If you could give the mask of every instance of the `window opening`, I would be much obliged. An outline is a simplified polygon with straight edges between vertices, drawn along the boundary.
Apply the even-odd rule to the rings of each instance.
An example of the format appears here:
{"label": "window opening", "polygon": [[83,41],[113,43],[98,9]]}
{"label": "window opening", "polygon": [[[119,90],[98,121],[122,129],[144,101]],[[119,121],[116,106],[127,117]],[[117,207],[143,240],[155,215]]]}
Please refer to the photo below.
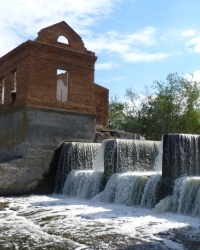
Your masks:
{"label": "window opening", "polygon": [[67,102],[68,100],[68,93],[69,77],[69,72],[67,70],[63,70],[57,69],[57,84],[56,99],[59,101],[63,102]]}
{"label": "window opening", "polygon": [[17,70],[15,70],[11,72],[11,102],[15,101],[16,100],[17,86]]}
{"label": "window opening", "polygon": [[1,79],[0,77],[0,104],[4,104],[4,100],[5,90],[5,81],[3,76]]}
{"label": "window opening", "polygon": [[64,36],[59,36],[57,40],[57,41],[61,43],[68,44],[69,46],[69,42],[68,39]]}

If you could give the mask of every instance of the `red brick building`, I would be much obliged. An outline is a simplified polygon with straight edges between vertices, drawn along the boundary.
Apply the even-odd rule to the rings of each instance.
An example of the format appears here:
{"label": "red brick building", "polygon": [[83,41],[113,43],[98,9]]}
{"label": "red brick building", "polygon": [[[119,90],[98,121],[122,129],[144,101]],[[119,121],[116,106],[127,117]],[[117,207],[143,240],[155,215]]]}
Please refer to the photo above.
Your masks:
{"label": "red brick building", "polygon": [[38,34],[36,41],[27,41],[0,58],[0,195],[9,194],[15,194],[40,193],[53,192],[55,177],[55,171],[57,167],[59,151],[64,141],[73,142],[94,142],[96,137],[96,124],[106,126],[108,118],[108,90],[94,83],[94,66],[97,59],[95,53],[87,50],[80,36],[64,22],[61,22],[41,30]]}
{"label": "red brick building", "polygon": [[105,126],[107,125],[108,117],[108,90],[94,83],[94,66],[97,59],[94,52],[88,51],[85,47],[81,37],[70,27],[64,21],[40,30],[35,41],[30,41],[25,42],[0,58],[0,111],[6,110],[10,110],[17,107],[28,106],[46,108],[88,114],[96,116],[96,123]]}

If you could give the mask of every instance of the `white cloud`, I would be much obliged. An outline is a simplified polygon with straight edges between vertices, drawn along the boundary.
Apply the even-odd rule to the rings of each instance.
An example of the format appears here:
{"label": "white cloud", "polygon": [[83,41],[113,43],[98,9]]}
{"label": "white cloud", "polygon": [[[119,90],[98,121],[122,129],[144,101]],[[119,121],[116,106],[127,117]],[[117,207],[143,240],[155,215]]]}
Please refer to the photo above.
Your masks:
{"label": "white cloud", "polygon": [[136,44],[144,46],[156,45],[156,41],[155,36],[156,30],[152,27],[145,27],[145,28],[137,33],[129,34],[125,37],[124,38],[124,42],[128,43],[129,44]]}
{"label": "white cloud", "polygon": [[21,43],[29,39],[36,38],[39,30],[43,28],[53,24],[64,20],[80,34],[85,32],[86,33],[89,26],[95,23],[97,19],[104,17],[115,7],[117,3],[121,2],[123,0],[78,0],[74,1],[68,0],[56,0],[58,1],[50,0],[9,0],[5,1],[0,1],[0,36],[1,38],[0,55],[4,54]]}
{"label": "white cloud", "polygon": [[[150,95],[146,94],[138,94],[140,95],[136,95],[136,96],[132,101],[127,97],[123,98],[123,102],[125,102],[127,104],[128,110],[132,110],[131,109],[136,111],[136,112],[141,109],[142,105],[142,104],[147,103],[148,99],[148,96]],[[152,94],[151,97],[154,97]],[[134,90],[133,91],[134,93]]]}
{"label": "white cloud", "polygon": [[195,71],[191,74],[187,74],[185,75],[186,79],[190,80],[191,81],[195,81],[200,82],[200,70],[197,70]]}
{"label": "white cloud", "polygon": [[184,40],[189,38],[187,37],[191,37],[196,35],[197,34],[197,30],[193,29],[189,29],[185,30],[181,29],[174,29],[170,30],[166,32],[162,35],[161,36],[160,40],[167,42],[171,42],[171,43],[179,41],[186,41]]}
{"label": "white cloud", "polygon": [[151,46],[156,44],[155,33],[155,29],[151,27],[145,27],[145,28],[135,33],[122,34],[115,31],[110,31],[104,34],[101,34],[96,37],[91,37],[87,41],[87,37],[85,41],[94,51],[102,52],[100,51],[107,51],[117,53],[124,53],[132,48],[132,46],[140,46],[144,47]]}
{"label": "white cloud", "polygon": [[[74,1],[68,0],[47,0],[9,0],[5,1],[0,1],[0,38],[1,36],[0,56],[6,53],[28,39],[36,39],[38,30],[63,20],[67,22],[74,30],[83,37],[83,40],[87,48],[98,53],[104,52],[110,57],[117,57],[127,62],[136,62],[160,60],[169,56],[165,53],[145,52],[144,50],[157,46],[156,31],[154,27],[146,27],[136,32],[122,33],[114,31],[109,31],[106,33],[95,35],[91,30],[91,26],[95,24],[97,20],[106,17],[112,10],[118,6],[117,4],[123,2],[123,0],[78,0]],[[118,66],[110,62],[106,63],[97,65],[97,69],[108,69]]]}
{"label": "white cloud", "polygon": [[108,70],[114,68],[119,67],[119,64],[112,62],[109,62],[105,63],[96,63],[95,65],[95,69],[98,70]]}
{"label": "white cloud", "polygon": [[162,53],[156,53],[144,52],[143,50],[148,47],[151,47],[157,44],[156,35],[156,30],[152,27],[146,27],[139,31],[134,33],[130,33],[122,35],[115,31],[111,31],[104,34],[99,35],[95,38],[89,37],[91,38],[85,40],[86,46],[90,48],[94,51],[98,53],[105,52],[111,56],[118,56],[122,59],[127,62],[146,62],[150,61],[161,60],[169,56],[168,54]]}
{"label": "white cloud", "polygon": [[180,44],[181,46],[181,42],[189,51],[196,53],[200,53],[200,31],[196,29],[188,29],[186,30],[171,30],[162,35],[161,38],[162,41],[174,43],[178,41]]}
{"label": "white cloud", "polygon": [[181,34],[183,37],[194,36],[196,34],[196,30],[192,29],[188,29],[190,30],[185,30],[181,32]]}
{"label": "white cloud", "polygon": [[190,47],[188,48],[196,53],[200,53],[200,36],[198,36],[192,39],[185,44],[187,45],[185,46]]}
{"label": "white cloud", "polygon": [[101,83],[107,83],[105,84],[110,83],[108,84],[113,83],[120,82],[124,80],[125,78],[125,76],[119,75],[118,76],[112,77],[108,79],[108,78],[100,80],[103,82]]}
{"label": "white cloud", "polygon": [[136,52],[132,52],[128,54],[125,54],[123,55],[124,59],[128,62],[148,62],[161,60],[170,56],[169,54],[161,53],[152,53]]}

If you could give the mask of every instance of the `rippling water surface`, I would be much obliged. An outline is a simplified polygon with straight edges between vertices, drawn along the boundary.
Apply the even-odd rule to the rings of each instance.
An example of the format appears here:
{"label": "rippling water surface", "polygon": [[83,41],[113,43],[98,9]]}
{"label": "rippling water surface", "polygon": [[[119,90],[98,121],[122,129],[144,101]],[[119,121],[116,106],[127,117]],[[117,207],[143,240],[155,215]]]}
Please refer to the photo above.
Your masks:
{"label": "rippling water surface", "polygon": [[37,196],[12,197],[6,198],[0,197],[0,204],[8,201],[8,207],[0,212],[0,250],[9,250],[40,249],[44,250],[97,249],[124,249],[129,250],[133,249],[148,250],[148,249],[159,250],[200,250],[200,219],[168,213],[159,214],[152,210],[132,207],[121,205],[101,203],[95,200],[84,200],[76,198],[70,198],[62,195],[42,196]]}

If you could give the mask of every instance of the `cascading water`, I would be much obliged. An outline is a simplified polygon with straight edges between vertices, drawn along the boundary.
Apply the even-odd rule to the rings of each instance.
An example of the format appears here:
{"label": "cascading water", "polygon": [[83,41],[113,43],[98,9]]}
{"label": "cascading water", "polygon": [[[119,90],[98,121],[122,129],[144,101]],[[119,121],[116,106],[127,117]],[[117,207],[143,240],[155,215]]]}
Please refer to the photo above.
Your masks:
{"label": "cascading water", "polygon": [[[52,249],[69,250],[80,249],[124,249],[191,250],[200,250],[200,234],[199,230],[200,220],[200,177],[179,176],[175,179],[171,171],[174,167],[170,168],[167,175],[163,177],[160,172],[161,156],[159,149],[161,144],[156,142],[148,143],[154,147],[148,150],[144,147],[145,141],[137,142],[109,140],[105,140],[102,144],[65,143],[60,157],[57,181],[57,190],[65,194],[55,194],[48,196],[1,197],[0,202],[0,249],[42,249],[47,250]],[[160,201],[160,193],[164,193],[166,187],[162,181],[169,178],[173,181],[169,182],[173,184],[173,193]],[[145,156],[150,160],[146,162],[147,166],[143,165]],[[174,158],[173,152],[167,156]],[[152,171],[159,169],[158,173]],[[198,170],[200,166],[194,166]],[[171,163],[175,162],[172,158]],[[4,206],[5,210],[1,211]]]}
{"label": "cascading water", "polygon": [[154,211],[157,212],[170,212],[187,215],[200,218],[200,177],[181,177],[176,179],[174,185],[173,190],[173,194],[168,196],[159,202],[155,207]]}
{"label": "cascading water", "polygon": [[148,178],[147,176],[140,175],[136,173],[126,173],[122,174],[116,173],[118,174],[113,174],[110,178],[103,192],[97,198],[104,202],[120,204],[133,205],[137,206],[140,205],[141,197],[144,186]]}
{"label": "cascading water", "polygon": [[[160,150],[160,146],[161,142],[155,141],[133,140],[117,139],[115,140],[106,140],[105,150],[104,157],[104,176],[107,182],[113,173],[137,172],[153,171],[155,170],[156,162],[159,157]],[[161,163],[160,168],[161,170]]]}
{"label": "cascading water", "polygon": [[63,194],[71,196],[75,196],[81,198],[88,199],[90,199],[99,193],[99,188],[102,176],[102,172],[101,171],[83,170],[81,171],[73,170],[69,175],[63,189]]}
{"label": "cascading water", "polygon": [[[158,159],[160,142],[148,141],[124,140],[105,140],[94,157],[93,166],[93,171],[84,170],[72,171],[67,178],[62,192],[67,195],[73,196],[77,196],[81,198],[92,198],[101,190],[102,182],[107,179],[104,185],[105,189],[99,196],[99,199],[105,202],[113,202],[119,204],[133,205],[136,206],[153,207],[158,200],[158,183],[160,183],[161,176],[146,172],[149,170],[153,171],[156,164],[156,159]],[[149,191],[152,195],[148,195]],[[131,172],[134,170],[138,172]],[[148,186],[145,188],[145,184]]]}
{"label": "cascading water", "polygon": [[178,213],[200,217],[200,195],[199,197],[200,189],[200,135],[180,134],[169,134],[163,136],[163,155],[162,174],[163,180],[165,183],[165,188],[170,190],[169,194],[174,193],[166,198],[155,208],[164,211],[170,211]]}
{"label": "cascading water", "polygon": [[146,184],[144,189],[142,198],[141,202],[141,206],[144,207],[149,208],[153,208],[159,200],[160,198],[161,187],[162,185],[161,175],[157,174],[159,175],[154,175],[149,178]]}
{"label": "cascading water", "polygon": [[67,177],[72,170],[81,170],[92,169],[93,161],[94,157],[96,154],[101,144],[97,143],[93,143],[73,142],[66,142],[62,147],[58,164],[57,174],[56,179],[55,192],[57,193],[61,193],[65,183]]}
{"label": "cascading water", "polygon": [[174,134],[170,135],[164,135],[163,138],[163,169],[162,167],[164,177],[177,178],[181,177],[182,176],[200,176],[200,135],[180,134]]}
{"label": "cascading water", "polygon": [[174,188],[174,192],[172,197],[173,211],[179,213],[187,215],[191,215],[196,217],[200,217],[200,177],[179,177],[175,182]]}
{"label": "cascading water", "polygon": [[[89,199],[94,199],[109,203],[122,204],[139,207],[152,208],[158,203],[165,191],[163,185],[163,176],[161,175],[162,157],[162,142],[129,140],[119,139],[104,140],[101,145],[93,143],[89,144],[66,144],[62,151],[60,160],[59,169],[60,176],[57,181],[63,180],[60,191],[66,195]],[[166,206],[166,210],[178,213],[187,214],[199,217],[200,204],[199,200],[200,190],[200,177],[180,177],[175,180],[173,195],[169,196],[163,200],[156,206],[155,210],[164,209],[163,206]],[[197,150],[199,136],[183,135],[179,135],[178,137],[181,142],[180,147],[174,145],[177,135],[172,136],[174,152],[174,158],[171,162],[182,164],[180,173],[184,176],[187,173],[199,172],[199,147]],[[193,150],[194,146],[196,151],[191,153],[192,156],[188,156],[189,150]],[[186,151],[188,159],[187,160],[184,154]],[[166,161],[166,154],[164,158]]]}
{"label": "cascading water", "polygon": [[161,161],[159,165],[157,162],[161,159],[160,154],[161,154],[160,147],[161,142],[153,141],[134,140],[120,139],[111,139],[107,140],[104,140],[102,144],[101,157],[101,161],[98,162],[103,162],[103,166],[99,168],[98,164],[94,163],[93,169],[99,169],[103,170],[103,174],[102,178],[100,191],[103,191],[109,179],[113,174],[118,173],[137,172],[154,171],[154,168],[161,169]]}
{"label": "cascading water", "polygon": [[117,173],[135,171],[145,172],[148,171],[154,171],[155,167],[155,161],[158,156],[159,152],[159,148],[160,142],[156,141],[131,140],[126,140],[118,139],[117,142],[117,166],[116,171]]}
{"label": "cascading water", "polygon": [[98,195],[98,196],[94,198],[103,202],[119,204],[124,204],[130,206],[139,206],[149,208],[153,208],[159,199],[159,189],[161,181],[161,175],[157,174],[149,173],[133,172],[131,173],[124,173],[122,174],[118,173],[111,176],[103,192]]}
{"label": "cascading water", "polygon": [[[74,162],[68,162],[64,164],[64,168],[61,163],[59,168],[63,169],[72,170],[71,172],[65,172],[64,182],[62,192],[63,194],[71,196],[76,196],[80,198],[90,199],[99,193],[103,174],[104,165],[103,156],[105,148],[105,144],[104,142],[101,144],[90,143],[86,145],[82,145],[82,147],[76,147],[76,151],[75,151],[77,155],[86,155],[81,152],[82,150],[86,151],[89,156],[90,161],[89,168],[91,170],[84,169],[85,163],[87,159],[86,157],[82,157],[79,161],[79,165],[82,165],[82,170],[73,170],[78,168],[74,168]],[[66,154],[64,150],[63,154]],[[65,159],[65,156],[61,157]],[[89,152],[87,151],[89,147]],[[67,150],[67,155],[69,154]],[[71,157],[71,150],[70,155]]]}

